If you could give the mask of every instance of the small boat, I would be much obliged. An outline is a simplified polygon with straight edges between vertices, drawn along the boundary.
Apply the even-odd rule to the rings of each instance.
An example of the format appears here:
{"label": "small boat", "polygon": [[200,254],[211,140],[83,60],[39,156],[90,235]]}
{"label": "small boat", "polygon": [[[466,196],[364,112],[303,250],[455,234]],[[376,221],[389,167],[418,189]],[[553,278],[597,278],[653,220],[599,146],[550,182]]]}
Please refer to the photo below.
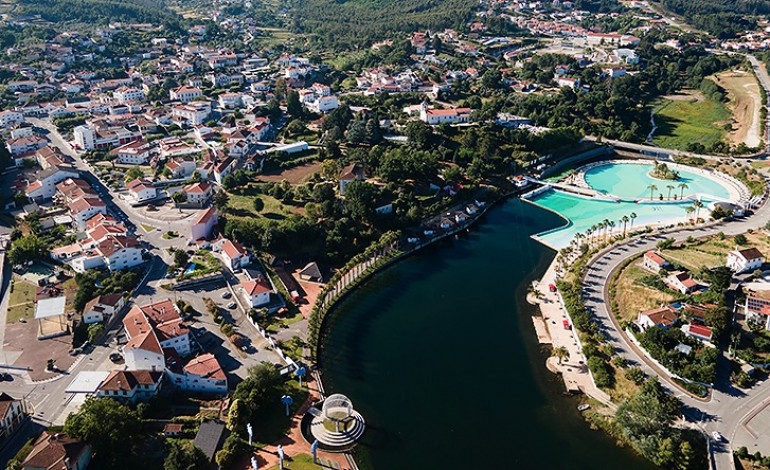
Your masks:
{"label": "small boat", "polygon": [[587,410],[591,407],[590,406],[589,404],[582,404],[577,407],[578,411],[582,412]]}

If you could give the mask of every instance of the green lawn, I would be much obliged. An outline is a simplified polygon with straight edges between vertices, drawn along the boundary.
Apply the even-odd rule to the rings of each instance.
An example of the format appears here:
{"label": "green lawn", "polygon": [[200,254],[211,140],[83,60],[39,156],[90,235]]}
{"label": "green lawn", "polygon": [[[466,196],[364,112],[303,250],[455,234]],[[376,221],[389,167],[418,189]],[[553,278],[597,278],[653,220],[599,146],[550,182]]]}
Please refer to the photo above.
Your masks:
{"label": "green lawn", "polygon": [[655,144],[665,148],[681,149],[685,150],[688,143],[698,142],[707,147],[721,140],[728,133],[723,127],[725,121],[731,119],[731,114],[724,104],[709,99],[699,100],[694,99],[688,100],[674,100],[664,99],[655,110],[655,117],[658,128],[653,140]]}
{"label": "green lawn", "polygon": [[34,302],[36,289],[34,285],[26,281],[14,276],[10,289],[11,289],[6,323],[16,323],[21,317],[29,321],[34,315],[34,311],[35,307]]}
{"label": "green lawn", "polygon": [[141,227],[147,232],[151,232],[155,230],[155,227],[145,224],[141,224]]}
{"label": "green lawn", "polygon": [[[300,455],[289,456],[291,459],[291,461],[284,461],[284,466],[282,467],[286,470],[313,470],[323,468],[319,465],[313,463],[312,456],[307,454],[298,454]],[[277,465],[270,468],[269,470],[278,470],[279,466]]]}
{"label": "green lawn", "polygon": [[[277,219],[282,219],[292,214],[291,207],[284,204],[280,201],[271,196],[265,194],[251,195],[243,195],[231,194],[228,205],[233,215],[240,217],[263,217]],[[253,202],[256,197],[261,198],[264,204],[263,210],[257,213],[254,209]]]}

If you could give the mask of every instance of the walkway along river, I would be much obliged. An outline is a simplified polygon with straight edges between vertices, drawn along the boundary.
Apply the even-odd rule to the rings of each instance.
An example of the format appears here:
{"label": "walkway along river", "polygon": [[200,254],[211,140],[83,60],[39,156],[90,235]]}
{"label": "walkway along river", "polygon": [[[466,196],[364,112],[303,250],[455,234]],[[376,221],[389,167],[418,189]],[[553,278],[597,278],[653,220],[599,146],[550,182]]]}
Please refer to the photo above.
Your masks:
{"label": "walkway along river", "polygon": [[356,460],[362,469],[474,468],[478,467],[572,469],[608,468],[641,469],[654,468],[627,449],[617,448],[613,439],[588,427],[576,410],[576,400],[563,397],[564,386],[560,379],[547,371],[544,365],[547,354],[540,349],[529,317],[535,310],[525,302],[526,287],[543,273],[555,253],[531,239],[530,235],[564,223],[555,215],[517,200],[509,200],[490,210],[480,222],[458,240],[450,239],[426,248],[375,275],[336,306],[327,325],[320,357],[326,393],[341,392],[350,397],[367,421],[367,432],[356,450]]}

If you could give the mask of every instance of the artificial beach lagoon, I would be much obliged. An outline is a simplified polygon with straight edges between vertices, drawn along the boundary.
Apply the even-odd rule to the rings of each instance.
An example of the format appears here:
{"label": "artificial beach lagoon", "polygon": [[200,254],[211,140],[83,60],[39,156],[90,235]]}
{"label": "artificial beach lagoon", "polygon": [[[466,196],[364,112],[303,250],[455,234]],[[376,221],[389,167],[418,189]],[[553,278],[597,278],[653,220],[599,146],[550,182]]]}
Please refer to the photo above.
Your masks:
{"label": "artificial beach lagoon", "polygon": [[[648,160],[609,160],[585,165],[558,182],[547,184],[523,196],[525,200],[562,216],[568,222],[563,226],[538,234],[533,237],[556,250],[567,247],[576,236],[604,236],[621,235],[624,231],[647,226],[663,226],[685,222],[696,217],[707,218],[714,203],[730,203],[741,208],[748,203],[750,196],[748,189],[739,181],[725,174],[667,162],[663,164]],[[608,222],[610,227],[602,226]]]}

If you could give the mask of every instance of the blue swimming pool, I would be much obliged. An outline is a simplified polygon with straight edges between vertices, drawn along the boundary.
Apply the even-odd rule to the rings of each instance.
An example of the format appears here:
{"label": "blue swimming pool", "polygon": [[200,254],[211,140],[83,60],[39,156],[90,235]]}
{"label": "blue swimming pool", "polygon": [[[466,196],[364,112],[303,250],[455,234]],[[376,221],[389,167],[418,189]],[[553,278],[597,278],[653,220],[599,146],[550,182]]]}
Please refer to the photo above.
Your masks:
{"label": "blue swimming pool", "polygon": [[[598,191],[623,198],[644,198],[649,199],[651,192],[648,186],[653,185],[658,188],[653,191],[654,199],[659,199],[661,195],[666,199],[675,197],[697,195],[712,196],[708,199],[729,199],[730,194],[728,189],[713,179],[689,170],[678,168],[672,168],[679,172],[679,180],[663,180],[654,178],[648,175],[653,169],[653,164],[610,163],[585,170],[584,176],[587,184]],[[682,183],[686,187],[681,187]]]}
{"label": "blue swimming pool", "polygon": [[186,275],[192,273],[196,268],[196,264],[194,263],[190,263],[186,269],[185,268],[184,275]]}
{"label": "blue swimming pool", "polygon": [[[627,229],[651,225],[660,225],[685,221],[687,216],[686,208],[692,205],[692,200],[674,201],[674,196],[700,196],[704,202],[730,198],[730,192],[726,185],[696,172],[678,168],[680,179],[675,181],[658,180],[647,175],[653,168],[652,164],[609,163],[589,169],[585,173],[585,181],[594,189],[608,195],[617,196],[620,201],[598,199],[576,195],[557,190],[546,191],[529,199],[530,202],[557,213],[566,219],[565,225],[536,235],[542,242],[556,249],[567,247],[577,233],[584,233],[591,227],[605,220],[615,222],[614,233],[621,233],[625,224]],[[658,187],[651,202],[649,188],[651,184]],[[631,218],[633,213],[636,217],[632,221],[622,222],[624,216]],[[665,201],[659,202],[661,193]],[[684,183],[687,187],[680,187],[679,183]]]}

